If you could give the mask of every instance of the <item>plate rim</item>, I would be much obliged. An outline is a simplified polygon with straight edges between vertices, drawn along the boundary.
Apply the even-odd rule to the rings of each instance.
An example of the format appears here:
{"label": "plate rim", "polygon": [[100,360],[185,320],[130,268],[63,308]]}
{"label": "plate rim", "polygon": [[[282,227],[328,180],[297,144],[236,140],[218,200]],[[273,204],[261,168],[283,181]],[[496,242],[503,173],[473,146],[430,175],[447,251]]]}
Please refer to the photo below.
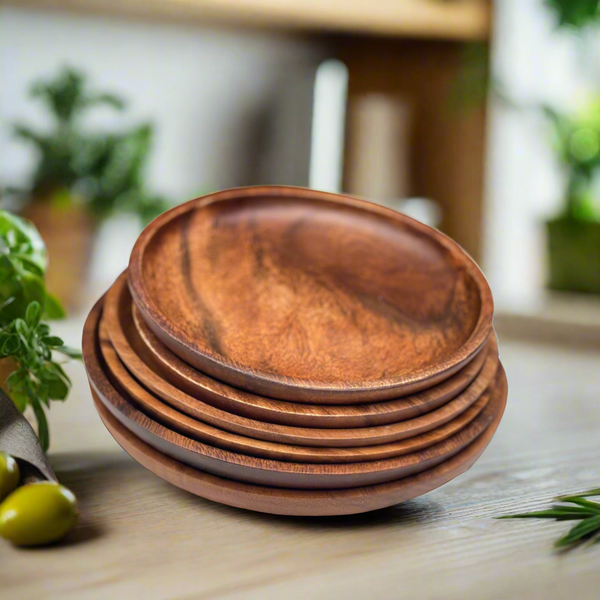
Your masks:
{"label": "plate rim", "polygon": [[[133,412],[139,413],[140,418],[136,425],[140,428],[147,430],[153,436],[165,441],[165,438],[150,430],[145,424],[152,423],[155,428],[173,433],[175,439],[180,438],[185,442],[181,445],[184,449],[191,444],[216,451],[208,453],[197,453],[211,459],[225,463],[235,469],[236,464],[244,470],[270,471],[277,477],[289,478],[315,477],[325,480],[330,477],[353,478],[368,477],[367,473],[376,474],[399,468],[398,460],[406,461],[410,454],[416,455],[431,452],[435,446],[449,445],[452,438],[460,436],[462,431],[447,439],[429,448],[399,457],[365,462],[360,473],[333,473],[331,464],[327,465],[295,463],[246,456],[216,448],[205,443],[187,438],[166,428],[132,405]],[[86,369],[91,386],[103,402],[103,390],[99,387],[108,388],[118,396],[122,395],[116,390],[104,372],[97,352],[98,334],[97,329],[102,309],[102,299],[100,299],[90,313],[84,327],[84,337],[83,341]],[[470,445],[480,436],[484,434],[495,418],[494,413],[491,418],[467,445],[440,455],[444,457],[440,462],[444,462]],[[504,371],[500,363],[498,378],[504,388],[502,395],[495,400],[495,405],[505,405],[508,388]],[[251,459],[257,466],[248,465],[238,461],[236,456]],[[107,401],[120,416],[122,412],[108,400]],[[325,467],[324,472],[310,471],[320,466]],[[428,458],[422,457],[414,465],[424,462]],[[177,447],[173,440],[166,440],[168,444]],[[226,455],[231,455],[233,460],[224,460]],[[358,463],[347,463],[345,467],[353,464],[357,468]],[[357,487],[344,484],[340,487]],[[435,465],[435,459],[430,459]],[[131,404],[124,398],[125,403]],[[290,475],[283,475],[286,471]],[[275,484],[279,487],[287,486]],[[326,480],[322,485],[327,485]],[[466,426],[472,427],[472,423]]]}
{"label": "plate rim", "polygon": [[338,516],[364,513],[392,506],[419,497],[444,485],[468,471],[481,456],[488,446],[500,425],[506,405],[506,398],[494,420],[483,433],[472,444],[450,459],[423,472],[386,483],[338,490],[300,490],[262,486],[229,480],[194,468],[162,454],[134,436],[110,414],[106,408],[94,400],[101,420],[117,444],[137,463],[168,483],[204,499],[240,509],[269,514],[297,517],[319,517]]}
{"label": "plate rim", "polygon": [[[290,186],[251,186],[224,190],[196,198],[172,208],[161,215],[145,228],[136,241],[130,257],[128,283],[133,298],[146,322],[167,345],[174,344],[188,359],[192,357],[202,363],[203,369],[212,376],[227,374],[232,384],[257,392],[259,388],[268,388],[271,396],[280,397],[284,394],[291,400],[297,400],[289,394],[311,394],[334,397],[341,395],[363,397],[370,401],[399,395],[398,390],[408,386],[422,384],[453,369],[457,370],[482,347],[490,332],[492,325],[494,305],[490,286],[481,270],[469,254],[454,241],[442,233],[407,216],[387,208],[364,200],[343,195]],[[481,304],[478,320],[470,336],[464,344],[438,365],[393,378],[370,381],[344,382],[342,387],[339,382],[319,382],[263,372],[198,348],[159,310],[144,283],[142,275],[146,249],[160,230],[174,220],[185,214],[219,202],[234,200],[246,200],[254,197],[284,197],[325,202],[349,206],[385,217],[412,229],[443,247],[468,273],[477,286]]]}

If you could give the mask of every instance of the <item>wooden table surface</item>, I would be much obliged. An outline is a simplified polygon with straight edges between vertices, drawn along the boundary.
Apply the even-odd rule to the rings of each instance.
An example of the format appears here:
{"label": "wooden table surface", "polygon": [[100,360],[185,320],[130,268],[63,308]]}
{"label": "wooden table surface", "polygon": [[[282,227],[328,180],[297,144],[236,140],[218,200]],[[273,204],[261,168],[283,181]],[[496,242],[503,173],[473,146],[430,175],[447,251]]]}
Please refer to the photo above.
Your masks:
{"label": "wooden table surface", "polygon": [[[10,599],[201,599],[374,599],[558,599],[583,600],[600,598],[600,547],[559,555],[552,553],[552,542],[569,525],[543,521],[496,521],[492,517],[523,509],[543,509],[557,493],[575,492],[600,485],[600,352],[503,340],[500,335],[500,352],[508,373],[510,392],[506,416],[487,452],[471,471],[439,490],[400,506],[360,516],[316,519],[272,517],[217,505],[176,489],[134,463],[111,439],[94,412],[82,365],[70,368],[75,388],[67,404],[53,406],[51,420],[53,440],[51,457],[59,478],[79,496],[83,516],[69,543],[50,548],[25,551],[0,544],[0,597]],[[71,323],[66,336],[69,342],[77,343],[77,327]]]}

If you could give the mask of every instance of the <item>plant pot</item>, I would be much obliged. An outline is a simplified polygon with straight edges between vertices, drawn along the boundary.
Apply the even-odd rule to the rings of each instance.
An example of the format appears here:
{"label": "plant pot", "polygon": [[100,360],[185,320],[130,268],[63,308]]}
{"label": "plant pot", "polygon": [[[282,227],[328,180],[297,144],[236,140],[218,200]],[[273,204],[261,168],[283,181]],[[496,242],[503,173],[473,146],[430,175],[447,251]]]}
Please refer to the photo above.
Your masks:
{"label": "plant pot", "polygon": [[582,221],[566,217],[562,217],[546,223],[548,238],[549,264],[549,277],[548,288],[555,290],[600,294],[600,222]]}
{"label": "plant pot", "polygon": [[17,364],[11,356],[1,359],[0,360],[0,389],[4,391],[9,396],[8,387],[6,381],[10,374],[17,369]]}
{"label": "plant pot", "polygon": [[59,298],[67,311],[76,310],[80,305],[82,288],[86,281],[92,250],[97,229],[97,223],[84,207],[75,205],[66,207],[55,205],[51,202],[33,200],[22,212],[22,216],[32,221],[39,231],[47,247],[49,262],[46,278],[47,289]]}

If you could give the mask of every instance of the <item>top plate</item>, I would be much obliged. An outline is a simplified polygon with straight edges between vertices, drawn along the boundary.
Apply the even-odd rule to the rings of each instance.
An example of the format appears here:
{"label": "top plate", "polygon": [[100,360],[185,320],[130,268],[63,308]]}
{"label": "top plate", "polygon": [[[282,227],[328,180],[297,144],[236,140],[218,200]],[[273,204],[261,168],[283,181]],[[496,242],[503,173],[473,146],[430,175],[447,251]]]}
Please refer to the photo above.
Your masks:
{"label": "top plate", "polygon": [[150,329],[176,354],[208,375],[255,393],[288,400],[333,401],[340,398],[367,401],[394,398],[424,389],[452,375],[482,348],[492,327],[493,302],[489,286],[475,262],[454,242],[437,231],[389,209],[357,199],[299,188],[268,186],[228,190],[199,198],[165,212],[148,226],[140,236],[130,258],[129,283],[133,298]]}

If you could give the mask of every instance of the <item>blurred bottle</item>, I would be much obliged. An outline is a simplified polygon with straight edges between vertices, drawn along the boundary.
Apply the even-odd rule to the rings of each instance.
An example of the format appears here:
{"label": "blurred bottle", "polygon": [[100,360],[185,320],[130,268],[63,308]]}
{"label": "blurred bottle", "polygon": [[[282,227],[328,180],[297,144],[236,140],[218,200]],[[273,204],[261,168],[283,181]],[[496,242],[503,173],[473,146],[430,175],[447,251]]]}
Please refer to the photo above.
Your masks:
{"label": "blurred bottle", "polygon": [[349,108],[349,133],[350,145],[348,153],[347,176],[347,190],[350,194],[362,197],[399,211],[436,228],[441,221],[441,208],[435,201],[424,198],[410,198],[411,190],[411,149],[414,137],[413,126],[414,109],[407,99],[393,94],[367,93],[352,98]]}

